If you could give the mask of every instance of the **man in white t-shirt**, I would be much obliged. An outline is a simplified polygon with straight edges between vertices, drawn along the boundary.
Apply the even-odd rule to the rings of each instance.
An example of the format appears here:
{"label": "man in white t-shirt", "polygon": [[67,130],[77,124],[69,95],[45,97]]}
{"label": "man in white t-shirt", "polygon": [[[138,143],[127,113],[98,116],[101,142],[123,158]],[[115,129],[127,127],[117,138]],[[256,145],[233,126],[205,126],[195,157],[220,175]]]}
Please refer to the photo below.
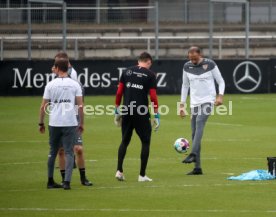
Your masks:
{"label": "man in white t-shirt", "polygon": [[[77,166],[79,170],[81,184],[85,186],[91,186],[93,185],[91,181],[89,181],[86,175],[86,171],[84,154],[83,143],[82,135],[80,133],[76,132],[75,140],[74,145],[74,152],[76,157],[75,159],[76,163],[75,166]],[[62,178],[62,182],[64,182],[65,174],[65,158],[64,149],[61,147],[58,153],[60,173]],[[69,60],[68,74],[70,78],[78,82],[82,88],[83,98],[84,96],[84,89],[82,85],[78,80],[77,73],[75,69],[72,66]],[[69,59],[68,55],[64,52],[59,52],[56,56],[56,58],[67,58]],[[51,71],[56,74],[54,66]],[[77,119],[79,122],[79,118],[77,115]]]}
{"label": "man in white t-shirt", "polygon": [[[48,157],[48,179],[47,188],[49,189],[62,187],[66,190],[72,189],[70,187],[71,178],[74,162],[74,152],[73,150],[76,132],[75,131],[83,132],[83,106],[82,91],[79,84],[68,76],[68,66],[69,62],[68,58],[55,58],[54,67],[58,77],[47,84],[45,88],[43,98],[40,109],[40,116],[39,129],[41,133],[45,133],[44,117],[47,110],[49,113],[49,135],[50,151]],[[54,169],[55,161],[60,145],[61,143],[65,151],[66,160],[65,171],[65,178],[63,186],[58,184],[54,180]],[[76,109],[75,104],[77,105],[78,109],[77,109],[80,119],[79,125],[76,116]]]}
{"label": "man in white t-shirt", "polygon": [[[225,83],[217,66],[214,61],[203,57],[200,48],[193,46],[188,50],[188,56],[190,61],[184,64],[183,73],[183,79],[181,95],[180,114],[181,117],[184,118],[186,114],[184,109],[189,89],[190,89],[190,99],[191,115],[192,141],[193,147],[191,153],[187,158],[183,160],[183,163],[190,163],[195,162],[195,169],[186,175],[202,175],[201,161],[200,157],[201,149],[201,141],[205,125],[214,105],[218,106],[223,103],[223,96],[225,88]],[[215,81],[218,85],[218,96],[216,92]]]}
{"label": "man in white t-shirt", "polygon": [[[83,140],[82,136],[80,133],[76,132],[76,136],[75,140],[74,151],[76,158],[75,158],[77,168],[78,166],[80,177],[80,181],[82,185],[87,186],[91,186],[93,185],[91,181],[89,181],[86,175],[86,168],[84,155]],[[78,81],[77,73],[76,71],[70,63],[69,62],[68,74],[71,78],[79,83],[82,89],[83,97],[83,102],[84,100],[84,95],[85,93],[83,85]],[[60,149],[59,154],[60,169],[62,178],[64,179],[64,175],[62,174],[62,170],[64,167],[64,163],[62,166],[62,157],[64,157],[64,150]],[[79,116],[77,116],[77,120],[79,121]]]}

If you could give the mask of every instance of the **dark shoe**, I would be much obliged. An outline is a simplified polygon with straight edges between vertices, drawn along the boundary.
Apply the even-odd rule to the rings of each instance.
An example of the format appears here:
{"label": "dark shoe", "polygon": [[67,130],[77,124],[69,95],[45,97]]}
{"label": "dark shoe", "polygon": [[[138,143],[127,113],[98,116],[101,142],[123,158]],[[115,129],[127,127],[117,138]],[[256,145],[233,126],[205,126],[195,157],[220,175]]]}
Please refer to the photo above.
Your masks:
{"label": "dark shoe", "polygon": [[70,190],[71,189],[70,184],[70,182],[66,181],[64,181],[63,188],[65,190]]}
{"label": "dark shoe", "polygon": [[188,155],[187,158],[182,161],[182,163],[189,163],[187,164],[191,163],[196,162],[196,155],[192,153]]}
{"label": "dark shoe", "polygon": [[203,175],[203,172],[201,168],[194,168],[194,170],[186,174],[189,175]]}
{"label": "dark shoe", "polygon": [[82,185],[87,186],[92,186],[93,184],[93,183],[86,179],[84,180],[82,180],[81,183]]}
{"label": "dark shoe", "polygon": [[51,189],[62,188],[63,186],[54,182],[48,182],[47,185],[47,189]]}

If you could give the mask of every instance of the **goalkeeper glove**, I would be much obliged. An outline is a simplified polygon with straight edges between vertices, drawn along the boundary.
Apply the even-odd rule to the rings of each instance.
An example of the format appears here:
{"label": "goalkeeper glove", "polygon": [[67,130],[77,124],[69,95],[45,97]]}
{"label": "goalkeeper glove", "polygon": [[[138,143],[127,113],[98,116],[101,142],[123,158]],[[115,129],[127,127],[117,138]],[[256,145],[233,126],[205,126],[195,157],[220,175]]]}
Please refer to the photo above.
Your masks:
{"label": "goalkeeper glove", "polygon": [[120,114],[119,107],[116,107],[114,113],[115,113],[114,122],[117,127],[121,127],[122,123],[122,115]]}
{"label": "goalkeeper glove", "polygon": [[154,131],[157,131],[159,129],[160,123],[160,117],[159,113],[156,113],[155,112],[154,117],[153,123]]}

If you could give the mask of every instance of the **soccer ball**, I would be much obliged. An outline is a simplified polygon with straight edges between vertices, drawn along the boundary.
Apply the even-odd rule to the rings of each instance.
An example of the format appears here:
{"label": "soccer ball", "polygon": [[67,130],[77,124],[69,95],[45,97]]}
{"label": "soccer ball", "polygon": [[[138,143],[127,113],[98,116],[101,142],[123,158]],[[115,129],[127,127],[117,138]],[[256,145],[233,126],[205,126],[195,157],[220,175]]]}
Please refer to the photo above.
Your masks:
{"label": "soccer ball", "polygon": [[187,139],[183,138],[178,138],[175,142],[173,146],[174,146],[175,150],[179,153],[183,153],[187,152],[187,151],[189,148],[190,147],[189,142]]}

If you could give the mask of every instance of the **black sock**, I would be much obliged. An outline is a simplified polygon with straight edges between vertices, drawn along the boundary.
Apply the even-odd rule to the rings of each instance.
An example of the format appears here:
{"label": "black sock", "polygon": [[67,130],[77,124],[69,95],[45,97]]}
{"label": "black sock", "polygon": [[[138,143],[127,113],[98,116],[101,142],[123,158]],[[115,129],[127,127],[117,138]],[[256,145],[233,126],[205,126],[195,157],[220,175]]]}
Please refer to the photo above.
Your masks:
{"label": "black sock", "polygon": [[146,175],[146,171],[149,155],[150,147],[149,149],[149,145],[148,143],[144,143],[142,144],[141,157],[141,162],[140,175],[144,177]]}
{"label": "black sock", "polygon": [[65,170],[60,170],[61,178],[62,176],[62,181],[64,181],[65,177]]}
{"label": "black sock", "polygon": [[118,158],[117,169],[118,171],[123,172],[123,164],[127,149],[129,142],[128,143],[124,143],[122,142],[119,148],[118,153]]}
{"label": "black sock", "polygon": [[80,175],[80,177],[81,181],[85,181],[86,177],[85,170],[85,168],[81,168],[79,169]]}
{"label": "black sock", "polygon": [[74,169],[77,168],[76,161],[76,156],[74,154],[74,166],[73,167]]}
{"label": "black sock", "polygon": [[48,183],[54,183],[54,181],[53,177],[49,177],[48,179]]}

